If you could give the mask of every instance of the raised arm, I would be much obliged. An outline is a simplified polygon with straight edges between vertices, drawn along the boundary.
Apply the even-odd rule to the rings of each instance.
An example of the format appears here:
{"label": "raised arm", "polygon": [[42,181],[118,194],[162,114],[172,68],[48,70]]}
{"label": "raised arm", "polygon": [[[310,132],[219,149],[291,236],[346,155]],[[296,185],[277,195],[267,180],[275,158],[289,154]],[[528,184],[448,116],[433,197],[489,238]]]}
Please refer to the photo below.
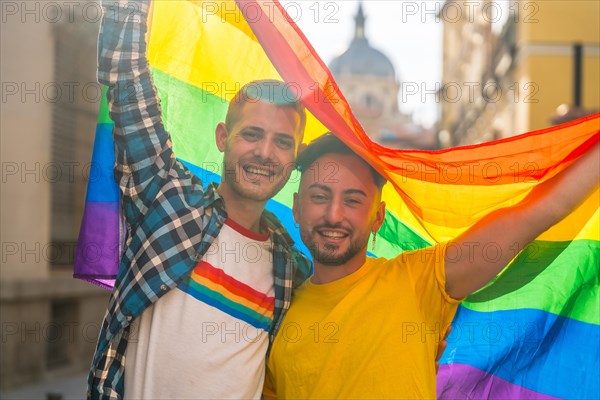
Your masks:
{"label": "raised arm", "polygon": [[147,21],[150,5],[150,1],[130,0],[103,0],[103,14],[98,47],[98,81],[108,87],[107,97],[109,105],[110,115],[115,124],[114,133],[116,156],[115,176],[121,188],[124,201],[133,207],[126,208],[128,220],[135,219],[139,211],[145,207],[145,203],[152,200],[152,194],[143,192],[149,183],[158,173],[158,169],[168,167],[174,159],[169,138],[161,119],[161,111],[157,93],[150,74],[146,54],[146,43]]}
{"label": "raised arm", "polygon": [[[513,250],[516,243],[520,250],[545,231],[568,215],[598,187],[600,179],[600,145],[598,141],[591,149],[572,165],[558,175],[536,187],[524,200],[514,207],[498,210],[488,215],[457,238],[452,244],[459,247],[456,252],[448,253],[446,257],[446,289],[449,295],[455,298],[463,297],[482,287],[502,270],[515,255]],[[502,251],[499,259],[491,260],[485,257],[481,250],[487,243],[492,243]]]}

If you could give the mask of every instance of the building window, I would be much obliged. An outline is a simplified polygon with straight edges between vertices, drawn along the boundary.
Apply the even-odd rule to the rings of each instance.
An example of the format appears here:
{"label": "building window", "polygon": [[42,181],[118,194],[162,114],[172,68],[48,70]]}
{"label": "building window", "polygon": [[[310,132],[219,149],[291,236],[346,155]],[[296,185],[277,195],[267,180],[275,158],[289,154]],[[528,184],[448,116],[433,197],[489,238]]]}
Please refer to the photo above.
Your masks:
{"label": "building window", "polygon": [[76,329],[76,324],[78,312],[77,302],[71,299],[70,300],[56,301],[51,303],[51,317],[50,322],[44,332],[47,350],[46,367],[49,369],[54,369],[66,366],[72,363],[70,359],[78,355],[74,354],[69,354],[69,349],[73,349],[73,342],[77,340]]}
{"label": "building window", "polygon": [[380,110],[382,109],[382,105],[380,101],[376,98],[370,94],[367,94],[362,97],[361,101],[363,105],[367,107],[369,109]]}
{"label": "building window", "polygon": [[51,164],[47,169],[49,173],[48,179],[51,185],[51,226],[49,251],[48,256],[50,265],[56,268],[63,266],[71,268],[74,260],[75,248],[82,215],[90,161],[101,88],[96,81],[96,45],[98,30],[98,25],[82,19],[58,23],[54,26],[55,44],[54,71],[54,86],[56,90],[53,102]]}

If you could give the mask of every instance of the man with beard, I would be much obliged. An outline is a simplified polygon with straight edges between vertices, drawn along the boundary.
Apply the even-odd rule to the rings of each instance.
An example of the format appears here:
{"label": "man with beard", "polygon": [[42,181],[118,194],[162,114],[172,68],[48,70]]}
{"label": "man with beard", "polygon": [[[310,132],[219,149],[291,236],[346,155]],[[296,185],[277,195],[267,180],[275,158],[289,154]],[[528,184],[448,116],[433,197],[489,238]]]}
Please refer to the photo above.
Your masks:
{"label": "man with beard", "polygon": [[100,334],[88,381],[88,399],[187,399],[261,398],[267,349],[290,302],[292,290],[307,278],[311,268],[310,262],[293,247],[293,242],[276,217],[264,210],[266,203],[288,180],[301,144],[306,117],[302,105],[286,100],[293,97],[281,81],[257,81],[244,86],[230,103],[225,122],[216,127],[216,146],[224,154],[222,183],[206,187],[175,158],[169,136],[162,122],[160,105],[147,62],[145,40],[149,2],[124,0],[119,3],[106,1],[99,40],[99,81],[108,87],[107,97],[113,122],[116,156],[115,175],[122,193],[122,209],[127,229],[127,238],[117,277]]}
{"label": "man with beard", "polygon": [[[366,257],[369,236],[380,228],[384,219],[385,205],[381,200],[381,190],[385,181],[375,170],[332,135],[326,135],[310,144],[297,160],[302,173],[299,190],[294,199],[293,215],[299,224],[302,239],[313,255],[314,275],[296,290],[292,304],[274,342],[268,363],[264,394],[266,398],[333,398],[359,399],[402,398],[433,399],[436,395],[434,366],[431,362],[441,335],[452,320],[458,304],[463,297],[485,285],[511,260],[515,243],[521,248],[567,215],[599,185],[600,153],[598,143],[570,168],[535,188],[519,205],[493,212],[451,242],[419,250],[406,252],[391,260]],[[492,241],[503,250],[500,259],[492,260],[472,250],[472,243],[480,243],[479,250]]]}

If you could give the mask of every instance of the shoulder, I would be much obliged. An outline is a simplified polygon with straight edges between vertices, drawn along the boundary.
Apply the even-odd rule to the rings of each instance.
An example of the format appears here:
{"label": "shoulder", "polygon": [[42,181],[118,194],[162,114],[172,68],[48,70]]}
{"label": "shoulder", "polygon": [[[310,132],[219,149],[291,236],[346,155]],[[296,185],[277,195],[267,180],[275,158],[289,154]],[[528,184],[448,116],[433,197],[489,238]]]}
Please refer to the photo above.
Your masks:
{"label": "shoulder", "polygon": [[286,229],[277,216],[265,209],[263,210],[261,223],[265,229],[269,231],[272,237],[282,244],[289,247],[293,246],[294,242]]}
{"label": "shoulder", "polygon": [[444,265],[445,244],[436,244],[436,245],[414,250],[405,251],[394,257],[389,259],[381,258],[366,258],[369,264],[371,269],[385,275],[390,275],[405,277],[408,275],[413,276],[425,276],[429,273],[440,269]]}
{"label": "shoulder", "polygon": [[308,257],[294,246],[295,243],[285,227],[277,217],[272,213],[264,209],[263,214],[263,223],[270,232],[276,246],[283,246],[283,249],[290,259],[291,264],[294,271],[294,275],[295,287],[312,275],[312,262]]}
{"label": "shoulder", "polygon": [[291,248],[290,254],[292,265],[295,270],[295,286],[299,285],[311,276],[313,271],[312,261],[303,253],[295,248]]}
{"label": "shoulder", "polygon": [[414,250],[405,251],[389,261],[395,264],[400,265],[429,264],[443,261],[447,245],[446,243],[439,243],[434,245]]}

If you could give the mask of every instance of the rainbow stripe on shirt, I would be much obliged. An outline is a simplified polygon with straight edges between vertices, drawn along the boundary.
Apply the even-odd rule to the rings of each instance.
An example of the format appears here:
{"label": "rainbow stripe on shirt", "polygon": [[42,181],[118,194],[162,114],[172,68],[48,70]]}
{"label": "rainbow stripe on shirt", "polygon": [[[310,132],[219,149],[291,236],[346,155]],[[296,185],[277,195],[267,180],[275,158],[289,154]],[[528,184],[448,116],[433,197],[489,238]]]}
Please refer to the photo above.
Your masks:
{"label": "rainbow stripe on shirt", "polygon": [[215,267],[202,260],[194,269],[189,277],[183,280],[178,288],[197,299],[253,326],[268,332],[273,322],[274,298],[258,291],[234,278],[221,269]]}

